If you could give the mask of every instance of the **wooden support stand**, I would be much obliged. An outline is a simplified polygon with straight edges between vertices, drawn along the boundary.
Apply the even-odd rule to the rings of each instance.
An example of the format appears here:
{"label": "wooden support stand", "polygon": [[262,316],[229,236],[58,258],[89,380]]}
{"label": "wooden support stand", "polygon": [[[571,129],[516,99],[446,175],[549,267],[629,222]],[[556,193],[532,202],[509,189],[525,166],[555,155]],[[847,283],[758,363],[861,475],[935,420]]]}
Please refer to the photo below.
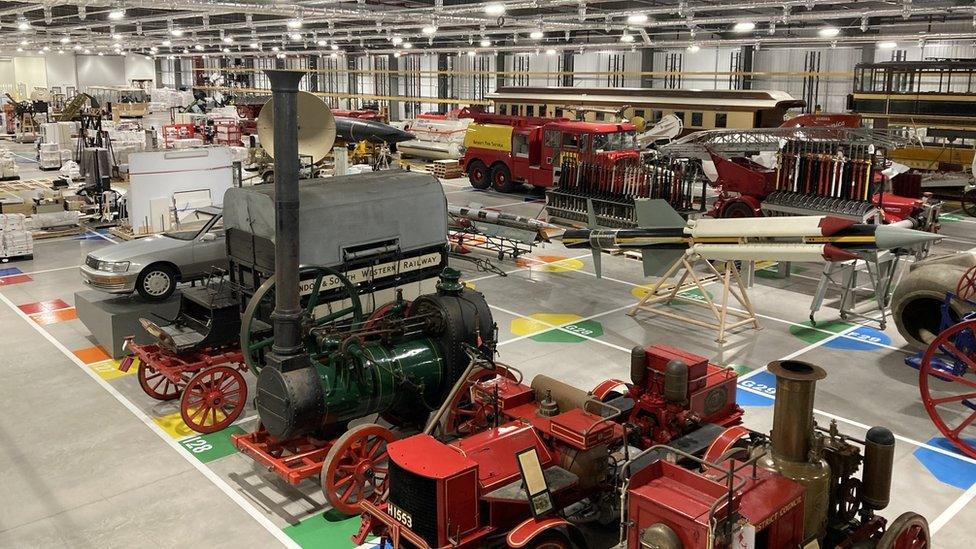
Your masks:
{"label": "wooden support stand", "polygon": [[[738,269],[732,261],[726,261],[724,269],[721,273],[709,262],[696,255],[684,255],[670,266],[664,275],[660,277],[650,290],[628,314],[634,316],[643,309],[663,316],[719,332],[716,342],[725,343],[727,332],[752,323],[755,330],[761,328]],[[671,304],[690,276],[693,282],[690,286],[697,288],[701,293],[703,301],[685,299],[688,303],[709,309],[717,322],[709,322],[660,307],[652,307],[659,303]],[[695,272],[695,263],[704,263],[711,272],[711,277],[722,284],[720,303],[715,303],[705,288],[706,279]],[[682,271],[678,282],[669,288],[663,287],[669,278],[676,276],[679,270]],[[744,311],[730,309],[730,296],[741,305]],[[730,322],[730,316],[738,319]]]}

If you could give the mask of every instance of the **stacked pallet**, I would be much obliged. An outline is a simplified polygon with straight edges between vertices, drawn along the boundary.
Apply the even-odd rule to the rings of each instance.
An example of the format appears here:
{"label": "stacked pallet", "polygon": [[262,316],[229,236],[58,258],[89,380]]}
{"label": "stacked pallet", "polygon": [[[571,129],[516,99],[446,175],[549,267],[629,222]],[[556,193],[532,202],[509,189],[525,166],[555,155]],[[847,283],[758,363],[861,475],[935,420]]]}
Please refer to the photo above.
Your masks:
{"label": "stacked pallet", "polygon": [[5,181],[19,179],[19,169],[10,151],[6,149],[0,149],[0,181]]}
{"label": "stacked pallet", "polygon": [[453,179],[462,177],[463,173],[457,160],[444,159],[446,160],[437,160],[431,163],[428,167],[428,171],[433,175],[442,179]]}
{"label": "stacked pallet", "polygon": [[33,252],[33,239],[31,233],[26,230],[26,217],[22,214],[0,214],[0,258],[6,259],[14,257],[32,256]]}

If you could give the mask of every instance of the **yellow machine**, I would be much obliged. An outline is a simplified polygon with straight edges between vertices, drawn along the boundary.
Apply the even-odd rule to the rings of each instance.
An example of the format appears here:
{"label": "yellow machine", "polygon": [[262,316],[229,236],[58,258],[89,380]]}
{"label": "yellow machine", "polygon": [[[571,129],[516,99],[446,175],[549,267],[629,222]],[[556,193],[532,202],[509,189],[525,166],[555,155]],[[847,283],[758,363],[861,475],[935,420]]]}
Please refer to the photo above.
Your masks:
{"label": "yellow machine", "polygon": [[470,123],[466,131],[463,144],[465,148],[474,148],[508,152],[512,146],[512,135],[514,127],[510,125]]}

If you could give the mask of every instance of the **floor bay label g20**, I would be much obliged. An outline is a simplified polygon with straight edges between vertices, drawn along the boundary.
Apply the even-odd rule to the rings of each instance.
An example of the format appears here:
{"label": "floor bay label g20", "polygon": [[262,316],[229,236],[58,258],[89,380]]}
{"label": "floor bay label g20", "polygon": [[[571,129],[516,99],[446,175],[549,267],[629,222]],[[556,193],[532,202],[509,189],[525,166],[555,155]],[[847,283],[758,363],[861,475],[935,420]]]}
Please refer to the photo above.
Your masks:
{"label": "floor bay label g20", "polygon": [[388,515],[404,525],[408,528],[412,528],[412,518],[410,514],[404,511],[392,503],[388,503],[386,510]]}

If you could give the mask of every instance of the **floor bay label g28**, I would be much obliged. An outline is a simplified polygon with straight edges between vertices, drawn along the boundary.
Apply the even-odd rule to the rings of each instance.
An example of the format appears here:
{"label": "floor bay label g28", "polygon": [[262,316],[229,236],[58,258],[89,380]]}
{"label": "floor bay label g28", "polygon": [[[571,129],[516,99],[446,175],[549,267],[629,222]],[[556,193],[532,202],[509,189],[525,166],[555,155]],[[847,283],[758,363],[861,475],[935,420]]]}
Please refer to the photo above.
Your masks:
{"label": "floor bay label g28", "polygon": [[386,510],[389,515],[396,520],[404,525],[408,528],[412,528],[412,516],[392,503],[388,503]]}

